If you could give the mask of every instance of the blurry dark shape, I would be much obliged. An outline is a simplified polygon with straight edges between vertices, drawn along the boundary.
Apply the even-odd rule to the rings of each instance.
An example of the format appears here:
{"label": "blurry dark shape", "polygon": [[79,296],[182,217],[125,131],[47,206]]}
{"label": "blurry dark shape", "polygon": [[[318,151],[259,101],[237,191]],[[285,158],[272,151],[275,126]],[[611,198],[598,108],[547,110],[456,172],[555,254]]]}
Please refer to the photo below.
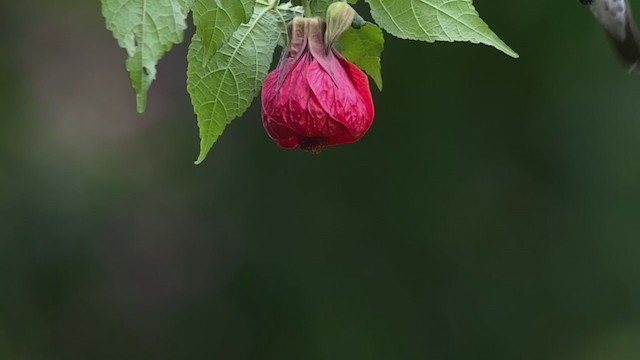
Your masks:
{"label": "blurry dark shape", "polygon": [[627,0],[580,0],[581,3],[588,6],[596,19],[605,30],[608,36],[612,42],[619,56],[623,60],[630,71],[636,70],[640,61],[640,34],[638,31],[635,19],[633,17],[630,5]]}

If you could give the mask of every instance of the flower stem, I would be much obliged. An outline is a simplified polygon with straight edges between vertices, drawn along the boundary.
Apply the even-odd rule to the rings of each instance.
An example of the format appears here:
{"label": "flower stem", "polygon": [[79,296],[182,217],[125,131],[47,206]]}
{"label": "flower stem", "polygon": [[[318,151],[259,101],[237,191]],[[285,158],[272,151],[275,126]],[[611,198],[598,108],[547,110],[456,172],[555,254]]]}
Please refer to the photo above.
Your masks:
{"label": "flower stem", "polygon": [[313,14],[312,14],[309,0],[302,0],[302,2],[304,9],[304,16],[307,17],[313,17]]}

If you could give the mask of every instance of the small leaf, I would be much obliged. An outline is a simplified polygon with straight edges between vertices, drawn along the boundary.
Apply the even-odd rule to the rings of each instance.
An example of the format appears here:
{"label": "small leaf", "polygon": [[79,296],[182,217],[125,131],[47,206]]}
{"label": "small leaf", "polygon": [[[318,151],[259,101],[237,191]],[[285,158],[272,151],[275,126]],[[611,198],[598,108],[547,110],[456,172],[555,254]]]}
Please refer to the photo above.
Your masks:
{"label": "small leaf", "polygon": [[147,101],[147,94],[151,84],[156,76],[156,64],[172,46],[183,41],[184,31],[187,27],[186,17],[194,0],[102,0],[102,13],[106,20],[106,26],[111,31],[121,47],[127,50],[129,57],[126,64],[134,88],[137,94],[137,112],[145,112]]}
{"label": "small leaf", "polygon": [[251,16],[255,4],[255,0],[195,0],[193,7],[193,17],[197,32],[205,49],[205,57],[204,61],[208,62],[218,49],[229,40],[231,36],[240,25],[247,22]]}
{"label": "small leaf", "polygon": [[373,17],[378,25],[393,35],[400,38],[430,42],[439,41],[466,41],[474,43],[480,43],[492,46],[510,56],[517,58],[518,54],[506,45],[487,25],[479,16],[470,0],[367,0],[371,7]]}
{"label": "small leaf", "polygon": [[227,124],[244,113],[260,90],[263,81],[269,70],[275,48],[285,29],[282,17],[278,10],[257,2],[253,15],[247,24],[243,24],[233,33],[228,42],[221,47],[213,56],[210,61],[205,62],[206,50],[199,35],[195,34],[191,43],[188,56],[188,88],[197,117],[200,131],[200,153],[196,165],[203,161],[217,139],[222,133]]}
{"label": "small leaf", "polygon": [[383,83],[381,73],[381,54],[384,48],[384,39],[382,31],[374,24],[370,23],[366,23],[361,29],[350,29],[342,35],[337,44],[338,50],[350,61],[354,63],[368,74],[375,82],[378,88],[382,91]]}

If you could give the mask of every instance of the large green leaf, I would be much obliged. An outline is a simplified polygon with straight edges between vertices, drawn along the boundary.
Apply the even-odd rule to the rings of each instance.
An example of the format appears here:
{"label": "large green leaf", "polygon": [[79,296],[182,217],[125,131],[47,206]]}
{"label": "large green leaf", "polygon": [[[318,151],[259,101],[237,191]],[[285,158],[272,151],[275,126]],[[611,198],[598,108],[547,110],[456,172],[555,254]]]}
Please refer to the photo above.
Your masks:
{"label": "large green leaf", "polygon": [[134,88],[137,94],[137,110],[142,113],[146,107],[148,90],[156,75],[156,64],[173,45],[183,41],[184,31],[187,27],[186,17],[194,0],[102,0],[102,12],[106,20],[106,26],[114,35],[120,46],[127,50],[129,57],[126,64]]}
{"label": "large green leaf", "polygon": [[366,23],[362,28],[358,29],[351,28],[343,34],[337,44],[338,50],[349,60],[354,63],[368,74],[375,82],[378,88],[382,90],[383,85],[381,73],[381,54],[384,49],[384,39],[383,34],[379,27],[370,23]]}
{"label": "large green leaf", "polygon": [[205,61],[209,61],[214,54],[222,45],[228,41],[231,36],[240,25],[247,22],[252,14],[256,0],[195,0],[193,7],[193,17],[197,32],[205,49]]}
{"label": "large green leaf", "polygon": [[487,25],[479,16],[470,0],[367,0],[371,7],[373,17],[378,25],[393,35],[401,38],[431,42],[438,41],[468,41],[474,43],[480,43],[492,46],[513,57],[519,56],[503,42]]}
{"label": "large green leaf", "polygon": [[276,7],[257,1],[250,22],[241,25],[231,36],[229,40],[211,57],[210,61],[206,61],[206,49],[199,35],[194,35],[188,54],[188,88],[197,117],[200,134],[200,154],[195,164],[201,163],[217,139],[222,133],[227,124],[244,113],[258,93],[270,67],[276,45],[286,36],[286,22],[294,15],[302,11],[287,4]]}

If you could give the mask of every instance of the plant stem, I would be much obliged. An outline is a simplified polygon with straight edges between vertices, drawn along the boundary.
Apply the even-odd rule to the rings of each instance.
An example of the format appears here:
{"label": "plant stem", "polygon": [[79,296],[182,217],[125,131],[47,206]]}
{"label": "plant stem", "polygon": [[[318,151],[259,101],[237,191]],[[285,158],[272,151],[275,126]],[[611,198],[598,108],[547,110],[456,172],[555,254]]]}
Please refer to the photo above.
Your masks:
{"label": "plant stem", "polygon": [[302,0],[303,5],[304,9],[304,16],[307,17],[312,17],[313,15],[311,11],[309,0]]}

